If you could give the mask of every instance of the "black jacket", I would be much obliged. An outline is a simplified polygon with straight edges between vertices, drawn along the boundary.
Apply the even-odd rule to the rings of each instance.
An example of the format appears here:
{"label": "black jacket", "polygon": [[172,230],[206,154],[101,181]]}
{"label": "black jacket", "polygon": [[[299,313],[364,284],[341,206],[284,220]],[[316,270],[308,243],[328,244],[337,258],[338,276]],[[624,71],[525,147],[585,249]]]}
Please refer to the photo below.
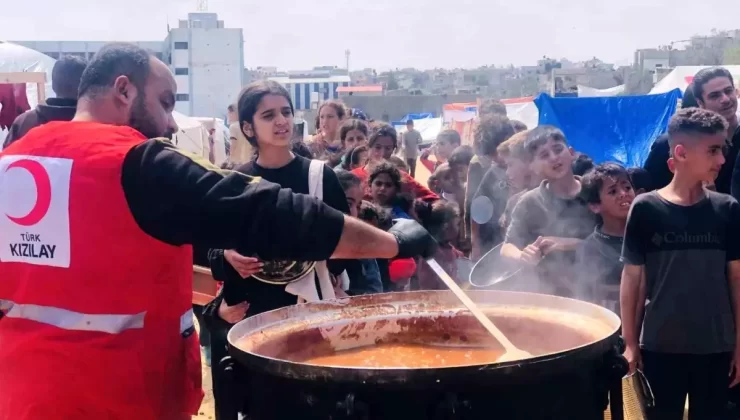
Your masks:
{"label": "black jacket", "polygon": [[24,136],[31,129],[51,121],[69,121],[73,119],[76,111],[77,99],[48,98],[45,104],[40,104],[34,109],[25,112],[16,118],[10,128],[3,145],[3,149],[8,147],[12,143]]}
{"label": "black jacket", "polygon": [[[667,134],[663,134],[655,140],[643,167],[650,175],[652,184],[655,189],[659,189],[668,185],[672,179],[673,175],[668,168],[667,161],[669,157],[670,148]],[[740,188],[740,184],[734,186],[735,183],[740,181],[734,181],[740,175],[735,174],[736,162],[740,148],[740,126],[735,131],[730,144],[726,158],[726,162],[722,167],[715,182],[716,190],[722,193],[730,194],[732,188]],[[737,199],[740,195],[735,195],[733,189],[733,194]]]}

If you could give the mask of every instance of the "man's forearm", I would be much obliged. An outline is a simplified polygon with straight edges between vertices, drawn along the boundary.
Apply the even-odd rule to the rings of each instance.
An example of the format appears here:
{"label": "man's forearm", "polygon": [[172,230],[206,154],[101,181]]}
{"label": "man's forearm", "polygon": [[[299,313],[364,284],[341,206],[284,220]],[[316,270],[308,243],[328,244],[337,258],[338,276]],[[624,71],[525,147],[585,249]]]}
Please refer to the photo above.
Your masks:
{"label": "man's forearm", "polygon": [[383,231],[357,219],[345,215],[344,224],[344,228],[338,244],[331,258],[336,259],[349,259],[382,258],[389,259],[395,257],[398,253],[398,243],[394,235]]}

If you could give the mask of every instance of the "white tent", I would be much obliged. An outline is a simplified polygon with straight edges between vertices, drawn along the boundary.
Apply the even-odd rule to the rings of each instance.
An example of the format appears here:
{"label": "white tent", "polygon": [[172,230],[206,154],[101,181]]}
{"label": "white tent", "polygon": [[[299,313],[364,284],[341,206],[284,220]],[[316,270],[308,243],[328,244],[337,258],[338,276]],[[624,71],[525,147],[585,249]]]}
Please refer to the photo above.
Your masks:
{"label": "white tent", "polygon": [[[423,142],[431,142],[436,140],[438,134],[442,131],[443,125],[443,118],[426,118],[422,119],[414,120],[414,128],[421,134]],[[399,134],[407,132],[406,125],[398,125],[394,127]]]}
{"label": "white tent", "polygon": [[[683,92],[692,81],[695,74],[701,70],[712,66],[679,66],[674,69],[653,87],[649,94],[654,94],[665,93],[677,88]],[[723,67],[729,70],[735,80],[736,86],[740,76],[740,65],[728,65]]]}
{"label": "white tent", "polygon": [[[52,74],[52,70],[56,60],[44,54],[29,48],[6,42],[0,41],[0,72],[42,72],[46,73],[46,81],[45,94],[47,98],[55,96],[51,86]],[[37,104],[37,88],[35,84],[29,83],[26,91],[29,104],[33,109]]]}
{"label": "white tent", "polygon": [[208,135],[213,129],[213,140],[214,148],[213,153],[216,165],[220,165],[226,161],[228,157],[226,153],[226,143],[229,139],[229,133],[228,128],[225,124],[223,119],[219,118],[205,117],[191,117],[191,119],[198,121],[206,128],[206,135],[204,145],[205,152],[204,157],[208,158],[211,149]]}
{"label": "white tent", "polygon": [[578,97],[610,97],[617,96],[624,93],[626,85],[623,84],[615,87],[604,89],[600,89],[592,88],[587,86],[579,85],[577,86],[578,92]]}
{"label": "white tent", "polygon": [[205,126],[199,121],[193,118],[187,116],[174,110],[172,114],[179,128],[177,132],[173,135],[173,143],[179,147],[190,152],[203,157],[208,158],[209,153],[208,140],[208,132]]}

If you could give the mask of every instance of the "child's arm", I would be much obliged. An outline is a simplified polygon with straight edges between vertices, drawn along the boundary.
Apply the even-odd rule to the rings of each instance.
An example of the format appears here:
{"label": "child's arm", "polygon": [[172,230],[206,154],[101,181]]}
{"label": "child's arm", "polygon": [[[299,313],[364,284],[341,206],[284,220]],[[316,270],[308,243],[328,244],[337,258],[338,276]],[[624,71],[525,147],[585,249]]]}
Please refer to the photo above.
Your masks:
{"label": "child's arm", "polygon": [[572,251],[576,250],[583,240],[575,238],[551,237],[545,237],[541,245],[541,249],[545,256],[546,255],[554,251]]}

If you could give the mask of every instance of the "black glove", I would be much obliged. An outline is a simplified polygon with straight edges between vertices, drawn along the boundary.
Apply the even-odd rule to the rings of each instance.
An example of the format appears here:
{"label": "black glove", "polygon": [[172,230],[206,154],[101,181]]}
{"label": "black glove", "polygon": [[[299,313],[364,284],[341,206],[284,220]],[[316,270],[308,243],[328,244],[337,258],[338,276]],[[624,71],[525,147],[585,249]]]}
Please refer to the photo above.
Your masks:
{"label": "black glove", "polygon": [[438,245],[434,238],[416,221],[409,219],[394,219],[393,225],[388,231],[395,236],[398,243],[399,252],[396,258],[414,258],[420,256],[426,259],[432,256],[437,249]]}

